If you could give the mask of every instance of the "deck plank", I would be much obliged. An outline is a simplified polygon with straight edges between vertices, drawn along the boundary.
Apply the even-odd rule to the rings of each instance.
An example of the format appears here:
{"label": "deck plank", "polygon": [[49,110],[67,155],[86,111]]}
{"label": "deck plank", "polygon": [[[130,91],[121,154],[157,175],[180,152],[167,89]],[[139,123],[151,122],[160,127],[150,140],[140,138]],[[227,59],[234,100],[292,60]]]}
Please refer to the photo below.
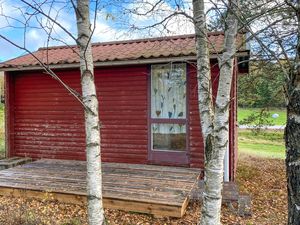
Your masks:
{"label": "deck plank", "polygon": [[[150,213],[159,216],[167,216],[180,217],[184,214],[189,200],[188,197],[194,186],[197,185],[197,180],[200,175],[200,170],[187,168],[145,165],[114,163],[102,163],[104,206],[109,208],[146,213]],[[86,201],[86,165],[84,161],[58,160],[43,159],[5,170],[0,171],[0,195],[6,195],[44,198],[50,193],[57,200],[78,204],[84,204]]]}

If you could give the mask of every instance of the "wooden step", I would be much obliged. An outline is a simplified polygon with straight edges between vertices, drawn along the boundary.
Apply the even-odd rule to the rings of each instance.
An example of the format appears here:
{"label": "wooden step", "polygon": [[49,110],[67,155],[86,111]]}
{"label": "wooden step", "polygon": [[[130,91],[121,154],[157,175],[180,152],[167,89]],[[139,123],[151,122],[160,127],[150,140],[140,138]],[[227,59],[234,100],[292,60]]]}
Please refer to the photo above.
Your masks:
{"label": "wooden step", "polygon": [[14,167],[20,165],[33,161],[32,160],[31,158],[15,157],[11,157],[13,158],[9,158],[1,159],[0,162],[0,170],[2,170]]}
{"label": "wooden step", "polygon": [[[225,182],[223,183],[222,198],[222,202],[225,203],[238,202],[239,198],[239,192],[238,185],[234,182]],[[199,180],[198,185],[192,190],[191,195],[191,199],[196,200],[202,200],[202,198],[204,187],[204,182],[203,180]]]}

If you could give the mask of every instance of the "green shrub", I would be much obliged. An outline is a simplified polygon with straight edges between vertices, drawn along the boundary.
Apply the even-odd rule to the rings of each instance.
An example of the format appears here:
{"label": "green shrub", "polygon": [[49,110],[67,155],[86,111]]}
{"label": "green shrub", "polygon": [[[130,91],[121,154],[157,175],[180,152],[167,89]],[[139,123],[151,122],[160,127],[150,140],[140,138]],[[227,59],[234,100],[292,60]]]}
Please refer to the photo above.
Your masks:
{"label": "green shrub", "polygon": [[260,110],[262,111],[252,113],[247,117],[239,122],[240,125],[251,125],[254,127],[250,130],[254,133],[257,134],[261,132],[262,132],[264,126],[272,126],[274,125],[270,112],[264,109]]}

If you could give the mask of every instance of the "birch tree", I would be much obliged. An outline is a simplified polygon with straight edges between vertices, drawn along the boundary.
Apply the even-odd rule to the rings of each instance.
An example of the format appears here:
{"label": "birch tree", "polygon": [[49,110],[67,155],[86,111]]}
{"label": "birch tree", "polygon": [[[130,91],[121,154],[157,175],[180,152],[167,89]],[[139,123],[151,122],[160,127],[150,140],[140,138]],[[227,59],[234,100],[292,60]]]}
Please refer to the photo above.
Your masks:
{"label": "birch tree", "polygon": [[[104,213],[102,199],[102,182],[101,163],[100,140],[100,127],[98,105],[98,101],[94,79],[94,70],[91,41],[92,33],[90,18],[90,0],[72,0],[70,1],[76,15],[77,29],[77,37],[74,35],[61,24],[56,19],[58,15],[52,16],[51,12],[51,8],[47,11],[43,10],[43,5],[48,3],[51,7],[55,7],[57,2],[41,1],[41,2],[21,0],[25,7],[17,9],[22,13],[23,18],[12,18],[9,16],[1,14],[7,21],[17,21],[23,25],[24,33],[24,43],[20,44],[15,42],[4,35],[0,34],[0,38],[6,41],[16,47],[25,51],[38,61],[42,69],[48,74],[59,82],[80,102],[84,109],[85,123],[86,148],[87,170],[87,175],[86,177],[87,185],[88,221],[90,225],[101,225],[105,224]],[[31,26],[29,21],[36,16],[39,25],[39,29],[43,30],[49,35],[47,40],[56,38],[52,37],[54,26],[60,29],[72,39],[77,44],[79,51],[74,50],[80,59],[80,67],[82,96],[78,93],[60,79],[58,75],[41,59],[34,55],[25,45],[25,37],[26,31]],[[98,1],[95,1],[95,17],[96,19]],[[43,19],[46,19],[47,23],[43,23]],[[59,41],[65,43],[64,39]]]}
{"label": "birch tree", "polygon": [[[228,148],[229,136],[229,112],[230,96],[236,48],[235,44],[238,26],[238,21],[234,15],[238,12],[239,0],[220,1],[222,6],[227,9],[225,24],[225,36],[223,52],[218,59],[220,69],[219,84],[217,96],[215,103],[213,102],[211,77],[209,47],[214,44],[209,42],[207,33],[205,4],[205,0],[194,0],[190,2],[175,1],[166,6],[164,1],[156,0],[158,1],[137,0],[137,8],[132,7],[128,9],[129,13],[144,17],[148,19],[148,23],[139,25],[132,24],[131,28],[139,31],[144,30],[151,31],[155,33],[172,34],[171,24],[178,18],[184,17],[186,22],[187,27],[189,22],[194,27],[196,38],[197,71],[199,108],[202,132],[204,141],[205,157],[205,189],[203,195],[202,218],[200,224],[207,225],[207,224],[216,225],[220,224],[220,218],[222,197],[221,193],[222,189],[223,179],[224,165],[223,165],[225,153]],[[192,6],[192,15],[189,11],[190,7],[189,2]],[[176,8],[169,7],[176,4]],[[214,4],[218,7],[219,6],[212,1],[210,2]]]}
{"label": "birch tree", "polygon": [[219,59],[220,74],[217,95],[215,105],[212,101],[212,90],[210,70],[207,32],[204,2],[203,0],[193,0],[193,5],[194,19],[196,38],[197,60],[197,69],[198,91],[199,108],[202,132],[204,141],[205,157],[205,170],[202,215],[200,224],[207,225],[216,225],[220,224],[222,196],[221,194],[222,190],[224,166],[224,159],[225,153],[228,148],[229,134],[229,112],[230,96],[232,80],[234,59],[236,48],[235,44],[238,26],[238,21],[232,12],[237,10],[239,4],[239,0],[231,0],[228,4],[228,12],[225,24],[225,30],[224,51],[222,55]]}
{"label": "birch tree", "polygon": [[98,102],[94,78],[94,70],[92,50],[91,39],[91,28],[89,12],[90,12],[90,4],[89,0],[77,0],[77,6],[73,5],[76,13],[78,36],[77,43],[79,48],[80,56],[81,85],[82,89],[82,98],[85,108],[85,122],[86,144],[87,172],[87,187],[88,209],[88,219],[90,225],[101,225],[105,223],[102,199],[102,185],[101,166],[100,143],[100,134],[99,117]]}
{"label": "birch tree", "polygon": [[[286,161],[285,159],[287,179],[288,205],[288,219],[287,224],[292,225],[299,224],[300,218],[300,137],[300,59],[300,0],[275,0],[273,1],[266,0],[254,1],[245,1],[250,3],[250,6],[256,10],[241,11],[241,15],[234,14],[244,28],[249,32],[250,36],[254,43],[255,48],[255,52],[262,60],[269,60],[276,63],[280,68],[285,77],[284,87],[285,93],[287,112],[287,119],[285,131]],[[249,16],[249,12],[253,13]],[[259,23],[259,27],[255,26]]]}

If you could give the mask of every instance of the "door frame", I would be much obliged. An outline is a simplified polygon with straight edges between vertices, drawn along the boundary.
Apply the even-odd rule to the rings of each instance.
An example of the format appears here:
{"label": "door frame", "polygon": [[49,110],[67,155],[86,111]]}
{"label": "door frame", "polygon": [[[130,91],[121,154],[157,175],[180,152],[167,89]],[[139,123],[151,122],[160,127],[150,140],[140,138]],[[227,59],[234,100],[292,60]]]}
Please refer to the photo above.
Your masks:
{"label": "door frame", "polygon": [[[147,112],[148,120],[147,124],[148,132],[148,150],[147,148],[148,156],[148,161],[150,164],[167,165],[184,166],[188,167],[190,162],[190,149],[189,132],[190,134],[189,117],[190,112],[189,109],[189,95],[190,93],[189,88],[190,84],[189,77],[189,68],[187,62],[173,62],[159,63],[149,64],[147,70]],[[184,64],[186,68],[186,115],[185,122],[181,122],[185,119],[152,119],[151,114],[151,71],[152,65],[158,65],[171,64],[169,63],[176,64]],[[151,125],[156,122],[165,123],[178,123],[185,124],[186,128],[186,151],[159,150],[152,150],[152,129]]]}

